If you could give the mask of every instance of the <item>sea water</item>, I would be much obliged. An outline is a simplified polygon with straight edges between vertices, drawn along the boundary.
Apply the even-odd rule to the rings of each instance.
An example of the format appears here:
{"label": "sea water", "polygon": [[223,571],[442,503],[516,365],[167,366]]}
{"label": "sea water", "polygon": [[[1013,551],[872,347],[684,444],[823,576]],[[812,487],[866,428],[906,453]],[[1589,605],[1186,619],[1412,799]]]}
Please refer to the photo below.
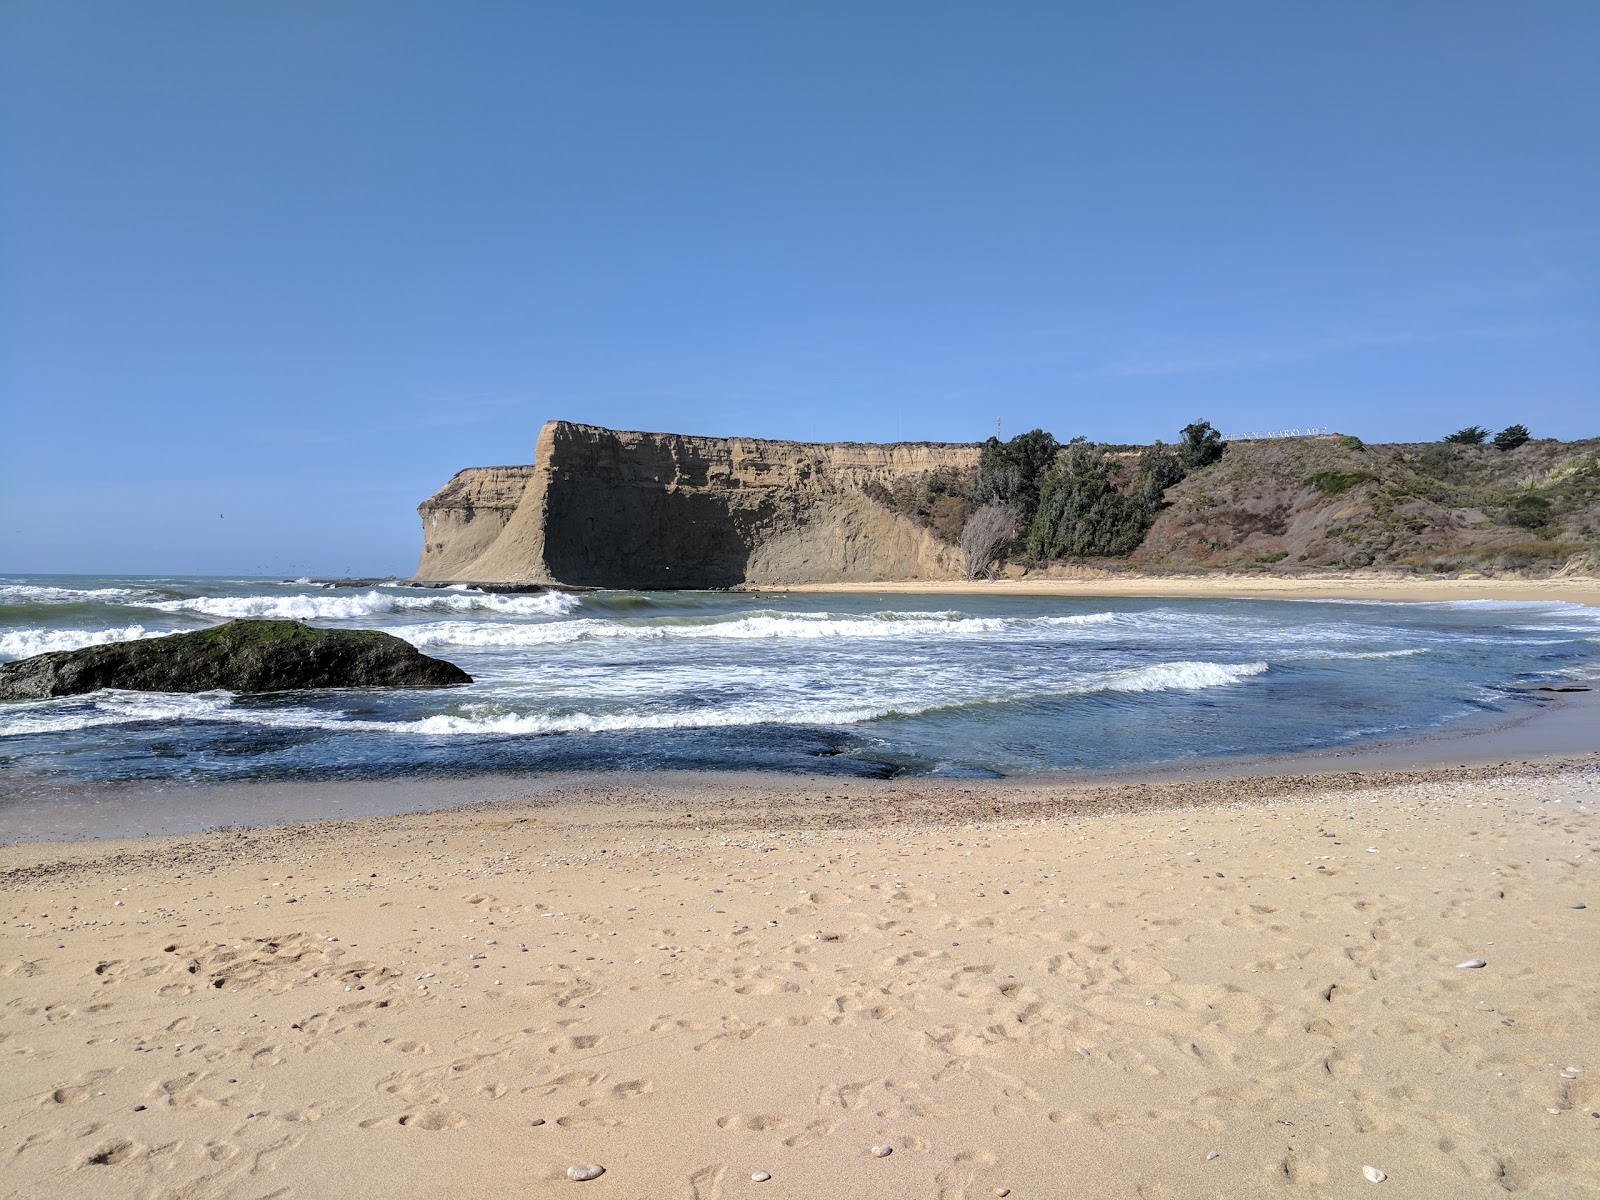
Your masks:
{"label": "sea water", "polygon": [[258,695],[107,692],[48,701],[0,703],[0,783],[28,785],[133,780],[211,781],[587,770],[754,769],[853,775],[1003,775],[1311,750],[1418,735],[1484,712],[1516,714],[1532,703],[1526,685],[1600,675],[1600,610],[1561,602],[1462,601],[1435,603],[673,592],[500,593],[387,585],[350,588],[255,579],[0,577],[0,659],[199,629],[235,617],[291,618],[330,628],[381,629],[466,669],[476,682],[458,689],[355,689]]}

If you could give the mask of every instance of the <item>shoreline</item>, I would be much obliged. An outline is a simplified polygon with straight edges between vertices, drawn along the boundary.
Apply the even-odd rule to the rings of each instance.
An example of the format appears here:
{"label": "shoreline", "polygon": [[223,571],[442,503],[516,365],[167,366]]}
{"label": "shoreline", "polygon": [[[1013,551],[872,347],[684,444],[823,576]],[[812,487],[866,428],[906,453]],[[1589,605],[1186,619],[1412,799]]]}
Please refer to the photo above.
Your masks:
{"label": "shoreline", "polygon": [[884,581],[868,583],[815,583],[765,587],[746,585],[730,590],[757,593],[826,593],[1054,596],[1076,598],[1148,598],[1352,600],[1425,603],[1482,599],[1521,601],[1560,601],[1600,608],[1600,579],[1584,577],[1437,579],[1355,574],[1313,578],[1276,576],[1260,573],[1234,573],[1211,575],[1175,575],[1106,573],[1102,575],[1005,578],[993,581]]}
{"label": "shoreline", "polygon": [[[1040,797],[1103,795],[1141,796],[1163,788],[1200,787],[1215,795],[1248,798],[1270,785],[1290,792],[1316,786],[1362,786],[1364,776],[1374,780],[1475,778],[1485,771],[1573,769],[1600,762],[1600,691],[1542,692],[1521,712],[1486,714],[1401,740],[1293,753],[1144,764],[1127,768],[1037,773],[990,779],[913,776],[895,778],[733,771],[571,772],[312,781],[275,780],[212,784],[134,783],[55,788],[39,796],[9,800],[0,811],[0,863],[16,862],[21,848],[76,845],[316,825],[479,810],[548,812],[562,808],[677,811],[687,801],[705,807],[709,795],[730,793],[715,805],[725,816],[738,812],[737,793],[745,791],[788,810],[812,804],[829,820],[892,821],[914,808],[927,821],[946,811],[950,822],[970,819],[976,803],[990,810],[1040,808]],[[854,795],[859,808],[841,814],[815,798]]]}

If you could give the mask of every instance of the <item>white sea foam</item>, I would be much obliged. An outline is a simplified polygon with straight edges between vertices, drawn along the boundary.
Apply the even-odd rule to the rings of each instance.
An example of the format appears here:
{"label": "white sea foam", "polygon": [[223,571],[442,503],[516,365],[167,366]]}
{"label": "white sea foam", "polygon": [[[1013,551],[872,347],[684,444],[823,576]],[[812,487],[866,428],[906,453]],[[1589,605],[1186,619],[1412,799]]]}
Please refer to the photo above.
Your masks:
{"label": "white sea foam", "polygon": [[1382,651],[1351,653],[1331,653],[1315,656],[1334,660],[1380,660],[1416,656],[1429,653],[1428,649],[1424,647],[1400,649]]}
{"label": "white sea foam", "polygon": [[0,736],[35,735],[146,721],[176,723],[229,719],[234,697],[228,692],[181,694],[106,690],[79,697],[6,706],[0,713]]}
{"label": "white sea foam", "polygon": [[494,647],[527,647],[606,639],[639,640],[701,639],[728,640],[798,639],[807,640],[958,638],[1010,633],[1019,634],[1111,622],[1118,614],[1103,613],[1031,618],[976,618],[954,613],[917,613],[887,612],[858,616],[829,613],[792,613],[758,612],[726,620],[660,620],[632,623],[586,618],[557,623],[510,625],[463,621],[392,626],[388,631],[420,647],[452,645]]}
{"label": "white sea foam", "polygon": [[1226,664],[1198,661],[1180,661],[1149,666],[1115,673],[1082,689],[1086,691],[1101,691],[1138,692],[1200,689],[1231,684],[1266,672],[1270,665],[1265,661],[1242,664]]}
{"label": "white sea foam", "polygon": [[401,721],[346,718],[340,714],[303,707],[239,706],[228,692],[211,692],[186,695],[107,690],[82,697],[17,706],[0,714],[0,736],[33,735],[139,722],[229,722],[266,727],[383,733],[405,736],[514,735],[791,724],[841,726],[956,707],[1105,692],[1135,693],[1203,689],[1236,683],[1267,671],[1267,663],[1172,662],[1094,676],[1083,675],[1046,690],[958,697],[926,693],[887,699],[851,697],[809,699],[775,698],[713,706],[652,711],[630,708],[622,711],[508,712],[489,706]]}
{"label": "white sea foam", "polygon": [[396,612],[479,612],[525,617],[559,617],[580,607],[580,597],[567,593],[500,594],[440,589],[423,595],[373,591],[351,595],[258,595],[234,597],[199,597],[155,603],[149,606],[167,612],[189,612],[227,618],[273,618],[303,620],[350,620]]}
{"label": "white sea foam", "polygon": [[54,651],[75,650],[90,646],[165,636],[173,631],[147,630],[142,625],[132,624],[124,627],[93,630],[55,630],[31,628],[10,631],[0,635],[0,658],[17,659]]}
{"label": "white sea foam", "polygon": [[50,604],[111,603],[139,604],[157,594],[145,589],[113,588],[78,589],[39,585],[0,585],[0,604]]}

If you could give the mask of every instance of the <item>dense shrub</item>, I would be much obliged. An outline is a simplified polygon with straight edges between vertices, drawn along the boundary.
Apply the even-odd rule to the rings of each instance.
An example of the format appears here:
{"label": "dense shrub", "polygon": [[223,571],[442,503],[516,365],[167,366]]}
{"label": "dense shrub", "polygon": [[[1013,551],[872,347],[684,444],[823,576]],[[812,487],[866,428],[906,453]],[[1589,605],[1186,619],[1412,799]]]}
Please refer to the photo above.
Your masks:
{"label": "dense shrub", "polygon": [[1340,471],[1332,469],[1326,469],[1307,475],[1302,482],[1327,495],[1338,495],[1356,486],[1373,480],[1377,477],[1369,471]]}
{"label": "dense shrub", "polygon": [[1339,435],[1337,439],[1337,444],[1342,448],[1357,451],[1365,451],[1365,445],[1361,438],[1353,435]]}
{"label": "dense shrub", "polygon": [[1182,481],[1186,474],[1178,456],[1158,440],[1140,453],[1135,484],[1135,498],[1147,513],[1155,514],[1164,506],[1164,491]]}
{"label": "dense shrub", "polygon": [[1489,430],[1474,424],[1447,435],[1441,440],[1445,443],[1467,445],[1481,445],[1488,436]]}
{"label": "dense shrub", "polygon": [[1544,525],[1549,517],[1551,506],[1550,501],[1541,496],[1531,493],[1522,493],[1511,499],[1505,508],[1506,518],[1509,523],[1519,527],[1533,529]]}

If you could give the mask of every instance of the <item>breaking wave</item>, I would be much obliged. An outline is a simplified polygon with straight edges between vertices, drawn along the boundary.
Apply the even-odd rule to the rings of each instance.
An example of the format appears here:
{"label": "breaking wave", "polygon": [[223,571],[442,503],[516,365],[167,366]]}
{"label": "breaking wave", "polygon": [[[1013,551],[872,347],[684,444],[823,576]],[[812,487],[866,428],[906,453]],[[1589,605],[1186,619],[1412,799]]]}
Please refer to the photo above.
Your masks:
{"label": "breaking wave", "polygon": [[965,637],[1028,632],[1107,623],[1116,620],[1119,614],[1101,613],[1031,618],[976,618],[957,613],[885,612],[856,617],[830,613],[789,613],[758,611],[735,619],[677,618],[634,624],[586,618],[557,623],[508,625],[463,621],[394,626],[386,630],[421,647],[438,646],[527,647],[606,639],[643,640],[685,639],[763,640],[768,639],[824,640],[862,638],[909,639],[923,637]]}
{"label": "breaking wave", "polygon": [[94,630],[68,630],[22,629],[0,634],[0,658],[17,659],[54,651],[74,650],[97,645],[165,636],[174,631],[147,630],[141,625],[134,624],[123,627]]}
{"label": "breaking wave", "polygon": [[227,722],[268,727],[440,737],[467,735],[536,735],[562,733],[703,728],[773,724],[847,726],[888,717],[1101,692],[1148,692],[1196,690],[1233,684],[1268,671],[1268,663],[1225,664],[1205,662],[1173,662],[1088,677],[1044,691],[959,698],[929,696],[873,703],[865,700],[769,701],[664,711],[518,713],[491,710],[489,705],[464,714],[438,714],[414,720],[392,721],[347,718],[309,708],[239,706],[230,692],[210,692],[187,695],[104,691],[73,699],[68,710],[31,703],[0,716],[0,736],[49,733],[144,721]]}
{"label": "breaking wave", "polygon": [[147,589],[113,588],[82,589],[40,585],[0,585],[0,605],[41,604],[56,604],[60,605],[101,603],[108,604],[141,605],[160,597],[163,593]]}
{"label": "breaking wave", "polygon": [[557,591],[530,594],[504,594],[451,590],[438,590],[425,595],[399,594],[375,590],[354,595],[209,596],[158,602],[148,606],[167,612],[187,612],[227,618],[273,618],[303,620],[350,620],[397,612],[476,612],[525,617],[562,617],[582,605],[579,596]]}

